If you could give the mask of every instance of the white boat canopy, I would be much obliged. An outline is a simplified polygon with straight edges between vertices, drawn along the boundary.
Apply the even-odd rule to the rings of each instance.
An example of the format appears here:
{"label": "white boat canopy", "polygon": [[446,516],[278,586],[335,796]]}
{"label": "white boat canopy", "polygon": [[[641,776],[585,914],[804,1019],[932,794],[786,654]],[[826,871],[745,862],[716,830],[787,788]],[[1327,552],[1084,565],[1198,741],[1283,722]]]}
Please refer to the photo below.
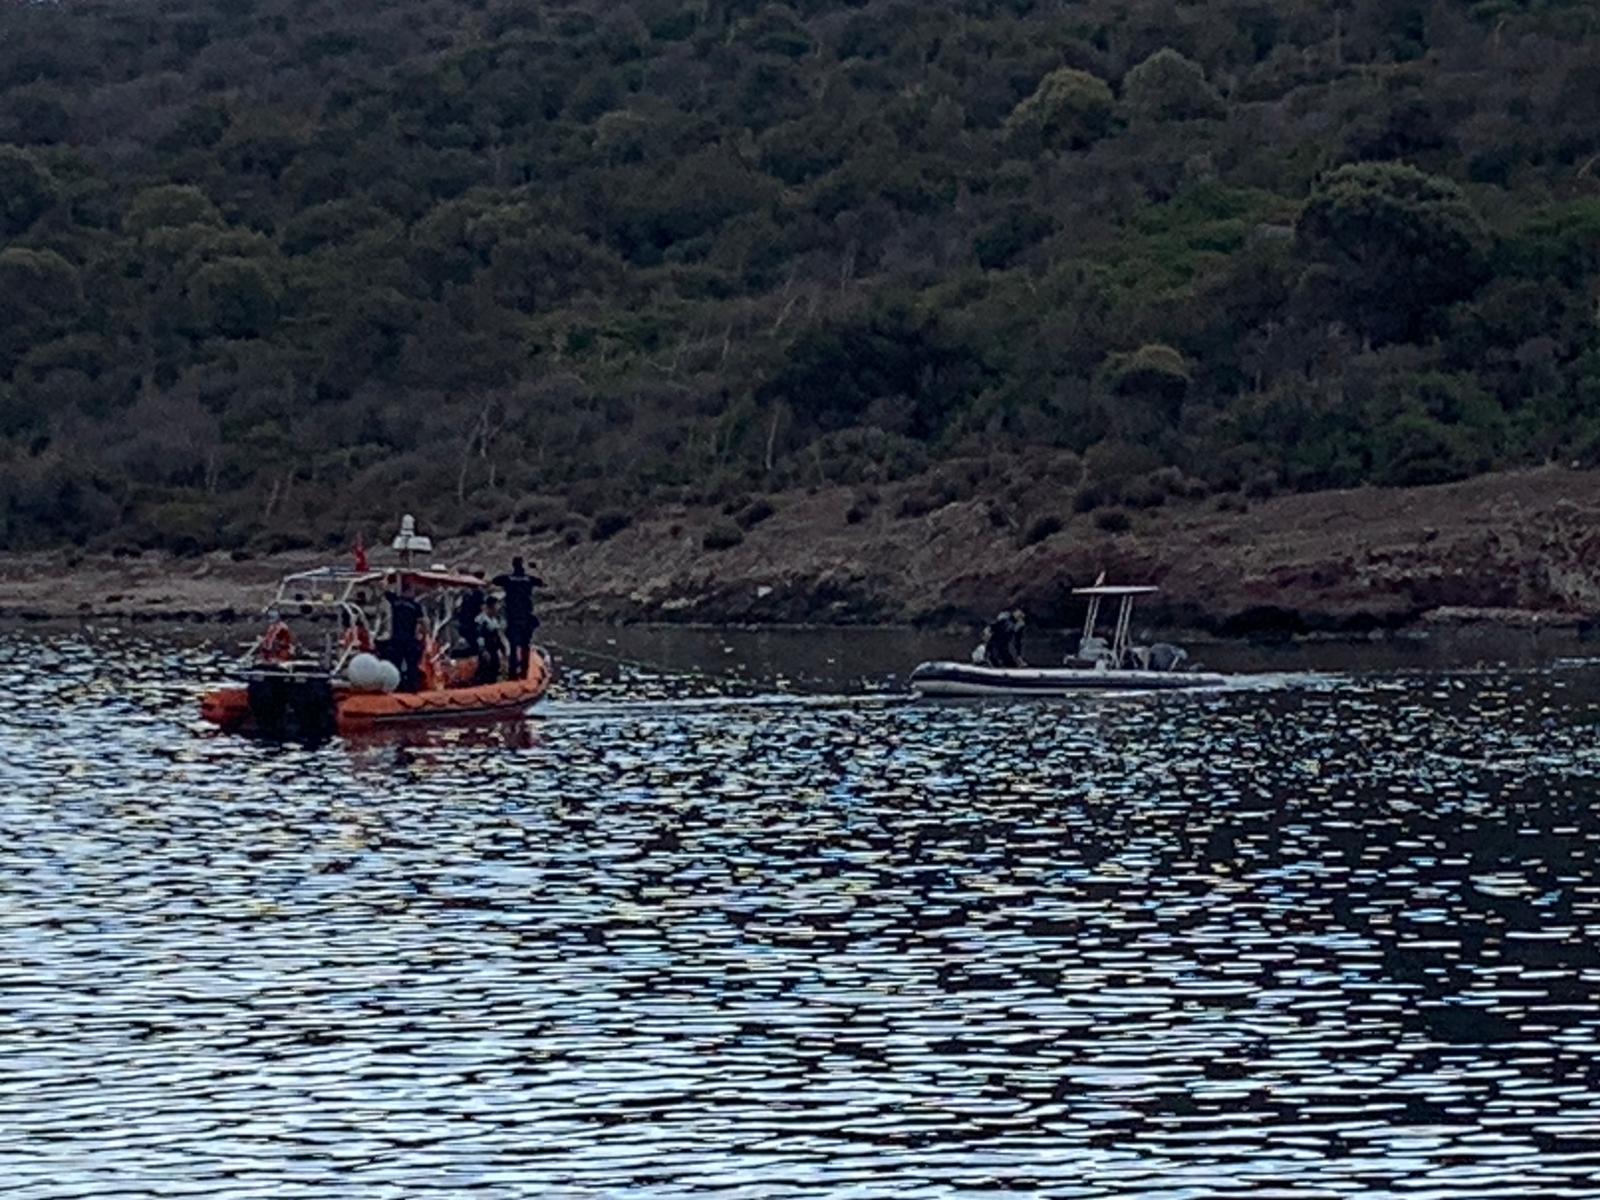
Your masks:
{"label": "white boat canopy", "polygon": [[[1120,669],[1126,661],[1131,640],[1131,621],[1134,602],[1139,597],[1157,593],[1159,588],[1152,585],[1107,585],[1098,583],[1090,587],[1073,589],[1073,594],[1087,596],[1089,600],[1078,657],[1112,669]],[[1095,634],[1102,603],[1106,598],[1120,601],[1110,644]]]}

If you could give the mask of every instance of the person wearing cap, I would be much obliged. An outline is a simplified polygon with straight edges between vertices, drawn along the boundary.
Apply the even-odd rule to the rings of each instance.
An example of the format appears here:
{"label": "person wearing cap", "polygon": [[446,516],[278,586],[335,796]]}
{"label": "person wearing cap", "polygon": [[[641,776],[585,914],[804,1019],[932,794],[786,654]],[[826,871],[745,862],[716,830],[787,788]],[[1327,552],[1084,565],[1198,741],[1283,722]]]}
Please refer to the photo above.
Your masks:
{"label": "person wearing cap", "polygon": [[532,634],[540,623],[533,610],[533,593],[535,588],[544,586],[543,580],[526,572],[523,558],[514,556],[511,573],[496,576],[492,582],[504,595],[506,638],[509,649],[508,678],[518,681],[527,677]]}

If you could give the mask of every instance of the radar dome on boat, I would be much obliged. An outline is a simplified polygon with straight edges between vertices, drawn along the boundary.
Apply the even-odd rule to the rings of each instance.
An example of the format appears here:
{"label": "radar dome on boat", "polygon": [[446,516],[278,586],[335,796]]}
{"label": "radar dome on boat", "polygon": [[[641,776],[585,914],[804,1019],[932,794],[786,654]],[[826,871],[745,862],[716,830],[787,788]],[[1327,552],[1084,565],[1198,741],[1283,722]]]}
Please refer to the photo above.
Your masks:
{"label": "radar dome on boat", "polygon": [[392,547],[395,551],[408,555],[412,553],[431,553],[433,549],[431,539],[417,533],[415,519],[411,514],[405,514],[402,518],[399,532],[392,542]]}
{"label": "radar dome on boat", "polygon": [[400,672],[396,666],[369,653],[361,653],[352,657],[346,668],[346,675],[352,687],[360,691],[386,693],[394,692],[400,683]]}

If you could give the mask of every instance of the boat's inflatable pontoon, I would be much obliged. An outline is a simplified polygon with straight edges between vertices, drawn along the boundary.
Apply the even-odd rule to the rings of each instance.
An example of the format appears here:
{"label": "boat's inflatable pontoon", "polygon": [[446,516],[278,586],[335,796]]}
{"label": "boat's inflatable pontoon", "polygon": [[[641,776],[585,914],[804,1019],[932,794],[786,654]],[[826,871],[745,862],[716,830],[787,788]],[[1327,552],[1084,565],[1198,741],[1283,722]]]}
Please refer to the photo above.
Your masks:
{"label": "boat's inflatable pontoon", "polygon": [[352,690],[341,681],[321,674],[255,671],[246,686],[220,688],[203,696],[201,717],[227,731],[291,738],[318,738],[392,725],[428,721],[444,722],[517,717],[541,699],[550,685],[554,669],[546,653],[534,647],[526,678],[485,684],[443,687],[417,692],[368,693]]}
{"label": "boat's inflatable pontoon", "polygon": [[997,668],[953,662],[930,662],[919,665],[910,676],[911,689],[930,697],[1032,696],[1047,697],[1097,691],[1172,691],[1221,687],[1227,685],[1227,676],[1203,672],[1062,668]]}

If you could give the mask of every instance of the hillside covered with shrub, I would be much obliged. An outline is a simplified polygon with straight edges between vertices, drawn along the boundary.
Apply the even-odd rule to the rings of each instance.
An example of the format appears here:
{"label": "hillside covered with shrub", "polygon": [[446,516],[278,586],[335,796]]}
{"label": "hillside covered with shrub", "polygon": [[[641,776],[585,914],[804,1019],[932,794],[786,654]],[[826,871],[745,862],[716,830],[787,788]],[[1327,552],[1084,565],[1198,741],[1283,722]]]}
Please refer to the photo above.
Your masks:
{"label": "hillside covered with shrub", "polygon": [[[403,506],[445,531],[505,526],[603,538],[658,502],[737,504],[788,487],[948,478],[948,464],[1047,459],[1041,482],[1068,509],[1159,504],[1165,497],[1432,483],[1519,463],[1600,460],[1600,12],[1590,0],[810,0],[487,0],[6,0],[0,11],[0,547],[278,548],[386,529]],[[1020,527],[1049,525],[1050,512],[1018,511]]]}

